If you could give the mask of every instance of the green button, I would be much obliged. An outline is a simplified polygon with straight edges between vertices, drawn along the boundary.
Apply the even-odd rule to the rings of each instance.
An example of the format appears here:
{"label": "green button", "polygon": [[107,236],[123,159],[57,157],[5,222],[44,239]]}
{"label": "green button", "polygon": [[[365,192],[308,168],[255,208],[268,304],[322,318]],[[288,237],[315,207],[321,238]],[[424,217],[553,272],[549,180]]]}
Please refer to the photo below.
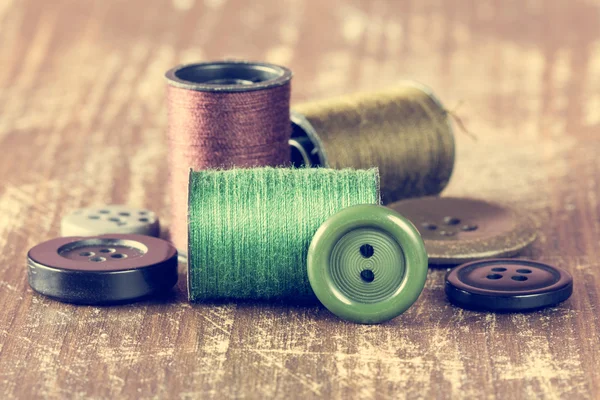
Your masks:
{"label": "green button", "polygon": [[335,214],[322,224],[314,236],[309,249],[307,263],[309,281],[314,292],[323,305],[340,318],[359,323],[379,323],[392,319],[405,311],[416,301],[423,289],[428,269],[427,254],[419,232],[408,220],[389,208],[373,205],[359,205],[346,208]]}

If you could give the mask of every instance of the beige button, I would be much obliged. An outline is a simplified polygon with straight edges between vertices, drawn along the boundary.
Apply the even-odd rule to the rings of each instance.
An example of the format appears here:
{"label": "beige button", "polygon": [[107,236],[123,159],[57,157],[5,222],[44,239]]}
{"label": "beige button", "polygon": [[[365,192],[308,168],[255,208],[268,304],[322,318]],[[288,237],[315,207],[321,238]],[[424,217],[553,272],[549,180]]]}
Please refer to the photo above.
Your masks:
{"label": "beige button", "polygon": [[148,210],[130,207],[122,205],[107,205],[98,207],[78,209],[64,217],[61,222],[61,236],[89,236],[114,233],[119,234],[138,234],[158,237],[160,233],[159,221],[155,213]]}

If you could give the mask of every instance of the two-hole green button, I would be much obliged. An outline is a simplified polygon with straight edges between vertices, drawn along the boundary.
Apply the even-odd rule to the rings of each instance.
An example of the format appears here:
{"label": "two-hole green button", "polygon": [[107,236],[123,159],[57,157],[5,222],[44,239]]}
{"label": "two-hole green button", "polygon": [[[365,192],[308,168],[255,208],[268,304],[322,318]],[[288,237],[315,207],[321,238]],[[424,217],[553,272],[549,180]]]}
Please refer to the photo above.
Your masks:
{"label": "two-hole green button", "polygon": [[419,232],[409,221],[389,208],[372,205],[358,205],[341,210],[323,223],[314,236],[309,248],[307,265],[309,281],[314,292],[323,305],[336,315],[347,320],[360,323],[380,323],[391,319],[403,313],[416,301],[424,287],[428,268],[427,254]]}

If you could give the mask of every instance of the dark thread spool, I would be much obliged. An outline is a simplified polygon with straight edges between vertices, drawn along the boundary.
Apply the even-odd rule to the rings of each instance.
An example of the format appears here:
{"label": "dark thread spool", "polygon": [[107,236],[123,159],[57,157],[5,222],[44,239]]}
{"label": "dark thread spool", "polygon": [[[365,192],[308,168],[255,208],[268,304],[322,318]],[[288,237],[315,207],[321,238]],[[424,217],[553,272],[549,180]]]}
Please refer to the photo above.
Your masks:
{"label": "dark thread spool", "polygon": [[168,88],[167,98],[169,121],[168,141],[170,162],[171,240],[180,249],[187,248],[187,191],[189,168],[196,169],[267,166],[276,166],[290,164],[289,140],[290,134],[290,83],[292,75],[290,70],[276,65],[261,63],[231,61],[190,64],[176,67],[166,73]]}
{"label": "dark thread spool", "polygon": [[406,82],[396,88],[377,92],[354,94],[337,98],[305,103],[294,107],[292,118],[293,131],[290,143],[294,165],[321,166],[336,168],[363,168],[378,167],[380,171],[382,200],[385,205],[401,199],[439,194],[448,184],[454,167],[455,153],[453,133],[447,111],[428,88],[415,82]]}

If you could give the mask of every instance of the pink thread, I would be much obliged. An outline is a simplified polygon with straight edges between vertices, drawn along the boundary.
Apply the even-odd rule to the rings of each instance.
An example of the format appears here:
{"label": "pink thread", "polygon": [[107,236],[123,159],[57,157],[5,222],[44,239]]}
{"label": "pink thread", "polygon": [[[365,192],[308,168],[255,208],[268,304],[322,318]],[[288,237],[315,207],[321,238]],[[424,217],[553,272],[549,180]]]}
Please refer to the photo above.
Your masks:
{"label": "pink thread", "polygon": [[167,96],[169,125],[168,138],[170,171],[171,225],[171,240],[179,250],[187,249],[187,231],[188,187],[189,169],[199,170],[213,168],[220,168],[288,165],[290,161],[290,152],[288,142],[291,130],[290,117],[290,82],[286,84],[265,89],[235,92],[215,92],[190,90],[169,86]]}

